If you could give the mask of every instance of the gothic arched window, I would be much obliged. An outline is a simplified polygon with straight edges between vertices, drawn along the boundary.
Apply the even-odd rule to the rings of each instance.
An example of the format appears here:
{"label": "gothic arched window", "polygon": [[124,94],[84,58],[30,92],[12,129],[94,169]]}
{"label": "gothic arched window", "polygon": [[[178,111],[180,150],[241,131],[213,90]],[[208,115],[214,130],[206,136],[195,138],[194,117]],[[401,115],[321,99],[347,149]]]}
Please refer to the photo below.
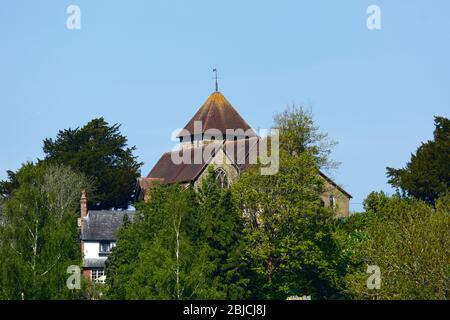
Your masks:
{"label": "gothic arched window", "polygon": [[219,168],[214,171],[214,176],[220,188],[227,188],[229,185],[229,183],[227,175],[224,169],[220,168]]}

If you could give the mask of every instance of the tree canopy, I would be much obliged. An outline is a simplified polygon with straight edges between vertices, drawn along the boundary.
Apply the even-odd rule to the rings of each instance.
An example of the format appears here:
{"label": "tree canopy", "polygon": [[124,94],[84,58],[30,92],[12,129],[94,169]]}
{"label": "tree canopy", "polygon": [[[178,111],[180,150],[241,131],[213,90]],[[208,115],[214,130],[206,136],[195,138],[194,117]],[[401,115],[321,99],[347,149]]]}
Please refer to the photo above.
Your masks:
{"label": "tree canopy", "polygon": [[44,161],[69,166],[73,169],[93,179],[95,186],[95,192],[89,196],[88,208],[93,209],[127,208],[132,200],[136,180],[140,175],[141,164],[133,154],[135,147],[127,147],[127,138],[120,133],[120,124],[109,125],[102,117],[91,121],[81,128],[63,130],[58,133],[56,139],[45,139],[43,149],[45,156]]}
{"label": "tree canopy", "polygon": [[79,266],[81,262],[80,247],[78,241],[77,219],[79,215],[79,206],[80,190],[85,189],[90,190],[90,181],[83,175],[75,173],[68,168],[58,165],[48,165],[27,163],[20,168],[15,175],[18,185],[10,197],[0,203],[0,298],[7,299],[58,299],[79,297],[79,292],[70,291],[66,286],[66,281],[68,277],[67,268],[72,265]]}
{"label": "tree canopy", "polygon": [[322,206],[319,195],[323,189],[323,181],[318,173],[319,166],[330,163],[327,136],[317,133],[310,114],[301,108],[294,108],[278,116],[276,124],[281,125],[280,170],[276,175],[266,176],[260,174],[257,166],[243,173],[230,189],[219,188],[211,171],[195,193],[191,187],[184,191],[176,186],[160,186],[151,190],[149,203],[137,205],[142,217],[139,221],[127,226],[120,232],[118,244],[107,262],[107,280],[110,286],[109,295],[113,298],[155,298],[171,299],[194,298],[244,298],[285,299],[291,295],[310,295],[316,298],[337,298],[340,272],[335,241],[333,237],[333,211]]}
{"label": "tree canopy", "polygon": [[406,164],[405,168],[397,169],[387,167],[387,173],[390,184],[405,195],[413,196],[430,204],[434,204],[437,198],[446,192],[450,189],[450,120],[444,117],[435,117],[435,122],[434,139],[423,144],[417,149],[416,153],[411,155],[411,160]]}
{"label": "tree canopy", "polygon": [[[43,143],[44,159],[38,161],[53,164],[58,164],[66,166],[77,172],[85,175],[93,181],[94,187],[93,191],[88,197],[88,208],[92,210],[111,209],[125,209],[132,203],[136,180],[140,175],[140,169],[142,165],[133,154],[136,148],[127,146],[127,138],[120,133],[120,124],[110,125],[102,118],[92,120],[83,127],[74,129],[67,129],[59,131],[55,139],[49,138],[45,139]],[[8,180],[0,181],[0,195],[7,198],[19,186],[15,171],[8,171]]]}
{"label": "tree canopy", "polygon": [[332,236],[334,212],[320,204],[320,194],[324,187],[322,178],[318,174],[319,166],[331,163],[329,157],[330,151],[326,146],[330,147],[325,134],[319,134],[313,123],[312,115],[301,108],[292,108],[275,117],[275,126],[280,127],[280,171],[275,175],[260,175],[257,167],[243,173],[239,179],[232,187],[240,209],[244,214],[244,234],[246,245],[244,255],[251,271],[251,286],[253,297],[263,299],[284,299],[292,295],[309,295],[316,298],[337,297],[338,267],[337,269],[336,245]]}
{"label": "tree canopy", "polygon": [[132,224],[127,223],[120,231],[118,243],[108,259],[106,268],[109,298],[114,299],[207,299],[242,298],[246,296],[245,281],[240,272],[243,267],[239,259],[240,237],[238,216],[230,192],[219,189],[212,178],[207,178],[197,194],[192,188],[184,189],[179,186],[156,186],[151,192],[151,202],[138,204],[139,216]]}
{"label": "tree canopy", "polygon": [[312,112],[301,106],[292,105],[286,108],[283,112],[279,113],[274,116],[274,125],[280,132],[280,148],[291,155],[299,155],[303,153],[307,153],[312,156],[315,161],[318,168],[329,169],[334,169],[340,164],[330,158],[332,148],[338,143],[329,138],[328,134],[320,131],[318,126],[314,122]]}
{"label": "tree canopy", "polygon": [[[450,299],[450,250],[449,135],[449,120],[436,116],[434,139],[421,145],[403,170],[388,168],[389,182],[401,191],[393,196],[380,192],[371,192],[364,201],[364,212],[336,220],[334,208],[322,206],[320,196],[324,190],[324,182],[318,170],[333,168],[337,165],[330,157],[333,142],[314,125],[312,114],[300,107],[292,107],[275,117],[275,126],[280,129],[279,172],[273,175],[260,175],[260,165],[249,166],[229,188],[219,187],[211,164],[207,175],[196,185],[155,185],[149,192],[149,202],[138,203],[132,220],[125,214],[123,226],[118,232],[118,241],[106,262],[106,286],[86,285],[86,290],[69,290],[66,286],[67,266],[81,266],[78,226],[80,190],[99,195],[90,202],[90,208],[126,208],[130,202],[133,187],[141,165],[133,155],[134,148],[127,147],[127,139],[120,134],[118,125],[109,126],[102,118],[93,120],[81,129],[60,131],[56,138],[44,140],[45,158],[37,163],[26,163],[16,172],[8,171],[9,180],[0,183],[0,299],[60,299],[83,298],[132,299],[284,299],[293,295],[306,295],[316,299]],[[367,266],[376,266],[381,271],[381,288],[369,288]]]}
{"label": "tree canopy", "polygon": [[[342,250],[348,258],[347,271],[345,278],[345,292],[350,299],[450,299],[450,198],[447,194],[436,201],[436,208],[422,201],[411,198],[405,199],[397,195],[390,197],[383,193],[371,193],[364,202],[366,212],[356,214],[343,223],[346,230],[341,238]],[[366,272],[368,266],[376,266],[380,268],[381,287],[376,290],[367,287],[367,280],[369,276]]]}

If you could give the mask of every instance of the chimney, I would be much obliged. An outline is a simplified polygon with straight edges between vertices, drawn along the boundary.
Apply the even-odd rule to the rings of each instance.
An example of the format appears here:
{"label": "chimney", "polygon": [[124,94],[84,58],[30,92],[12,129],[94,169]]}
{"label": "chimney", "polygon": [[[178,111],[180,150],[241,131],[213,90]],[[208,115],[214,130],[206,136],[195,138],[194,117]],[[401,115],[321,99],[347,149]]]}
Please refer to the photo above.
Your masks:
{"label": "chimney", "polygon": [[78,228],[79,226],[81,232],[80,237],[80,243],[81,253],[84,260],[84,242],[82,239],[83,232],[84,222],[87,216],[87,204],[86,191],[82,189],[82,193],[80,201],[80,206],[81,216],[78,220]]}
{"label": "chimney", "polygon": [[80,202],[81,210],[81,219],[82,221],[86,218],[87,214],[87,204],[86,191],[84,190],[82,190],[82,194]]}

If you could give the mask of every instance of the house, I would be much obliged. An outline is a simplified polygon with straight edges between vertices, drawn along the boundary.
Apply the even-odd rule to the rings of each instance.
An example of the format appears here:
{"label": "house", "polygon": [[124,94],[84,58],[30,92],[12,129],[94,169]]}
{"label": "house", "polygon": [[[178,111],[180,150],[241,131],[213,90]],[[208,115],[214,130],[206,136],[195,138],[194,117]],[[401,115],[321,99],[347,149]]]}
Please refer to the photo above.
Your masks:
{"label": "house", "polygon": [[[213,166],[215,175],[220,185],[226,187],[237,179],[242,171],[246,170],[252,162],[259,154],[262,140],[228,101],[219,91],[215,91],[208,97],[206,101],[178,135],[181,149],[164,153],[147,176],[138,179],[136,194],[138,200],[149,200],[149,191],[155,183],[170,184],[193,185],[196,189],[209,172],[208,167]],[[349,215],[349,201],[352,196],[322,172],[318,173],[324,180],[325,190],[321,196],[321,200],[324,206],[335,208],[338,217],[345,217]],[[180,162],[179,159],[192,160]]]}
{"label": "house", "polygon": [[116,245],[117,237],[117,232],[122,226],[125,219],[133,220],[135,211],[88,211],[86,194],[83,190],[80,203],[81,209],[81,215],[79,225],[81,230],[80,237],[81,248],[83,260],[83,276],[97,283],[104,283],[106,278],[104,269],[106,260],[112,249]]}

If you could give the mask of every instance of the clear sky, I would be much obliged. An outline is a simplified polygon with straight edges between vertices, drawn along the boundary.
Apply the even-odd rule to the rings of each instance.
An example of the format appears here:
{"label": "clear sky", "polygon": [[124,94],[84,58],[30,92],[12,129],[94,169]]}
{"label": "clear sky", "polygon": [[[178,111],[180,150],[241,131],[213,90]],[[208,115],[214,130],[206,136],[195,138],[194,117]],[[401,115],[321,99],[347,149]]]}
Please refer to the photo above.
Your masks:
{"label": "clear sky", "polygon": [[[92,118],[102,116],[109,122],[122,124],[122,131],[137,148],[139,159],[145,163],[142,173],[146,175],[162,153],[174,148],[170,136],[173,130],[184,126],[214,88],[211,69],[217,67],[220,74],[220,90],[254,129],[271,127],[273,115],[293,103],[311,106],[318,126],[339,142],[332,157],[343,164],[332,176],[352,194],[351,208],[358,211],[365,196],[375,190],[393,191],[386,183],[385,166],[402,167],[421,142],[432,138],[434,115],[450,116],[450,0],[403,0],[255,1],[231,0],[223,1],[158,1],[44,0],[40,1],[2,0],[0,4],[0,178],[5,178],[7,169],[17,169],[23,162],[42,157],[42,139],[55,136],[59,129],[80,127]],[[366,26],[366,8],[374,3],[381,8],[382,30],[369,31]],[[71,3],[81,7],[81,30],[68,30],[66,9]]]}

